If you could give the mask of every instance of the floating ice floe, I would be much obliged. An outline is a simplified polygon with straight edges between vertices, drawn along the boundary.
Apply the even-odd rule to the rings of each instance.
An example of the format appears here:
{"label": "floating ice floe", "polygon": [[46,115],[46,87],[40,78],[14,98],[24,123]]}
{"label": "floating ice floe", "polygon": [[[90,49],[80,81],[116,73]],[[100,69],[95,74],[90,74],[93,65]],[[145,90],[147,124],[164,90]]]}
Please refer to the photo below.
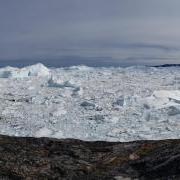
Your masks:
{"label": "floating ice floe", "polygon": [[42,128],[36,132],[35,136],[38,137],[50,137],[52,133],[53,132],[49,129],[45,127],[43,128]]}
{"label": "floating ice floe", "polygon": [[47,83],[47,86],[53,88],[71,89],[72,91],[72,95],[83,95],[83,89],[81,87],[80,83],[76,82],[73,80],[72,79],[64,81],[61,77],[61,79],[56,77],[51,76]]}
{"label": "floating ice floe", "polygon": [[151,97],[146,98],[147,102],[148,105],[152,107],[154,107],[158,109],[172,106],[180,105],[180,90],[160,90],[158,91],[154,91],[154,92]]}

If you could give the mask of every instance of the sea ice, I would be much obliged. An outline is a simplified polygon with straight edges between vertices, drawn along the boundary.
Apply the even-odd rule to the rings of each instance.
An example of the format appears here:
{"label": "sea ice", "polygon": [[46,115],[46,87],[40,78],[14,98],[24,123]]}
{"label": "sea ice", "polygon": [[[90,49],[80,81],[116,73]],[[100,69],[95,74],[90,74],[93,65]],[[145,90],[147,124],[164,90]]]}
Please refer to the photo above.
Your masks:
{"label": "sea ice", "polygon": [[77,138],[85,140],[131,141],[133,140],[148,139],[180,138],[180,134],[179,130],[180,124],[180,67],[165,67],[161,68],[143,67],[113,68],[114,67],[104,68],[94,68],[83,66],[77,66],[66,68],[48,68],[41,64],[34,65],[22,68],[5,67],[0,69],[0,133],[5,134],[19,136],[33,136],[40,137],[45,136],[59,138]]}

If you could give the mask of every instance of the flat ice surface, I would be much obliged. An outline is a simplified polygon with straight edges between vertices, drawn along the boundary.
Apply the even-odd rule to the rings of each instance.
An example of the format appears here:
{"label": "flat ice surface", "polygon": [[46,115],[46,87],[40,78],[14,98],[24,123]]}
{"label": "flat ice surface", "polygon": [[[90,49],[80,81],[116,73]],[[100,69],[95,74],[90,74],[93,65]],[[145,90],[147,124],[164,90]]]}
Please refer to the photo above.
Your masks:
{"label": "flat ice surface", "polygon": [[59,138],[76,138],[86,140],[126,141],[146,139],[180,138],[180,67],[166,67],[162,68],[146,67],[110,68],[92,68],[84,66],[76,66],[68,68],[53,68],[49,69],[40,63],[32,66],[21,68],[21,69],[9,67],[1,68],[0,71],[0,134],[20,136],[33,136],[40,137],[45,136]]}

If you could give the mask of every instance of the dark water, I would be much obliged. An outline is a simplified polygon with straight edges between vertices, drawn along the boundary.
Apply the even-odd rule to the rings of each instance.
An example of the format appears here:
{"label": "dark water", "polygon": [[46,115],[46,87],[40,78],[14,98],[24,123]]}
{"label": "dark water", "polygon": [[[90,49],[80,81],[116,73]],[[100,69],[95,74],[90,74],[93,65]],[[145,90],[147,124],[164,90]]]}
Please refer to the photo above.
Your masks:
{"label": "dark water", "polygon": [[121,49],[109,49],[101,50],[103,49],[87,50],[67,50],[61,51],[55,55],[43,54],[45,55],[30,57],[32,58],[23,57],[14,59],[14,58],[3,60],[2,58],[0,61],[0,67],[11,66],[18,67],[22,67],[38,63],[41,63],[48,67],[66,67],[80,65],[84,65],[94,67],[107,67],[112,66],[116,67],[119,66],[125,67],[129,66],[140,65],[155,66],[165,64],[180,64],[180,51],[176,50],[163,49],[157,48],[133,48],[135,49],[127,48]]}
{"label": "dark water", "polygon": [[98,58],[90,57],[92,58],[88,57],[79,57],[73,56],[75,57],[68,56],[66,57],[60,57],[57,59],[25,59],[7,60],[1,60],[0,63],[0,67],[10,66],[17,67],[22,67],[35,64],[37,63],[41,63],[48,67],[67,67],[71,66],[84,65],[92,67],[101,67],[120,66],[127,66],[125,63],[121,62],[116,62],[114,61],[110,58],[106,58],[96,57]]}

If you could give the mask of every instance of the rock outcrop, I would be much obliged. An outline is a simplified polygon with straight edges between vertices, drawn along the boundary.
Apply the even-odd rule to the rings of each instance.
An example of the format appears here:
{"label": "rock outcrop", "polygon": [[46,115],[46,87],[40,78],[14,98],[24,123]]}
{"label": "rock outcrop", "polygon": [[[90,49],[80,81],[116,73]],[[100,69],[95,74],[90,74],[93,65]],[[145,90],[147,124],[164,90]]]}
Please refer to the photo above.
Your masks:
{"label": "rock outcrop", "polygon": [[88,142],[71,139],[60,139],[62,140],[45,138],[27,138],[3,136],[1,134],[0,139],[0,174],[1,178],[10,179],[25,179],[29,180],[33,179],[44,180],[48,179],[77,180],[94,180],[98,179],[103,180],[139,179],[180,179],[180,140],[145,141],[129,142],[125,143],[113,142]]}

